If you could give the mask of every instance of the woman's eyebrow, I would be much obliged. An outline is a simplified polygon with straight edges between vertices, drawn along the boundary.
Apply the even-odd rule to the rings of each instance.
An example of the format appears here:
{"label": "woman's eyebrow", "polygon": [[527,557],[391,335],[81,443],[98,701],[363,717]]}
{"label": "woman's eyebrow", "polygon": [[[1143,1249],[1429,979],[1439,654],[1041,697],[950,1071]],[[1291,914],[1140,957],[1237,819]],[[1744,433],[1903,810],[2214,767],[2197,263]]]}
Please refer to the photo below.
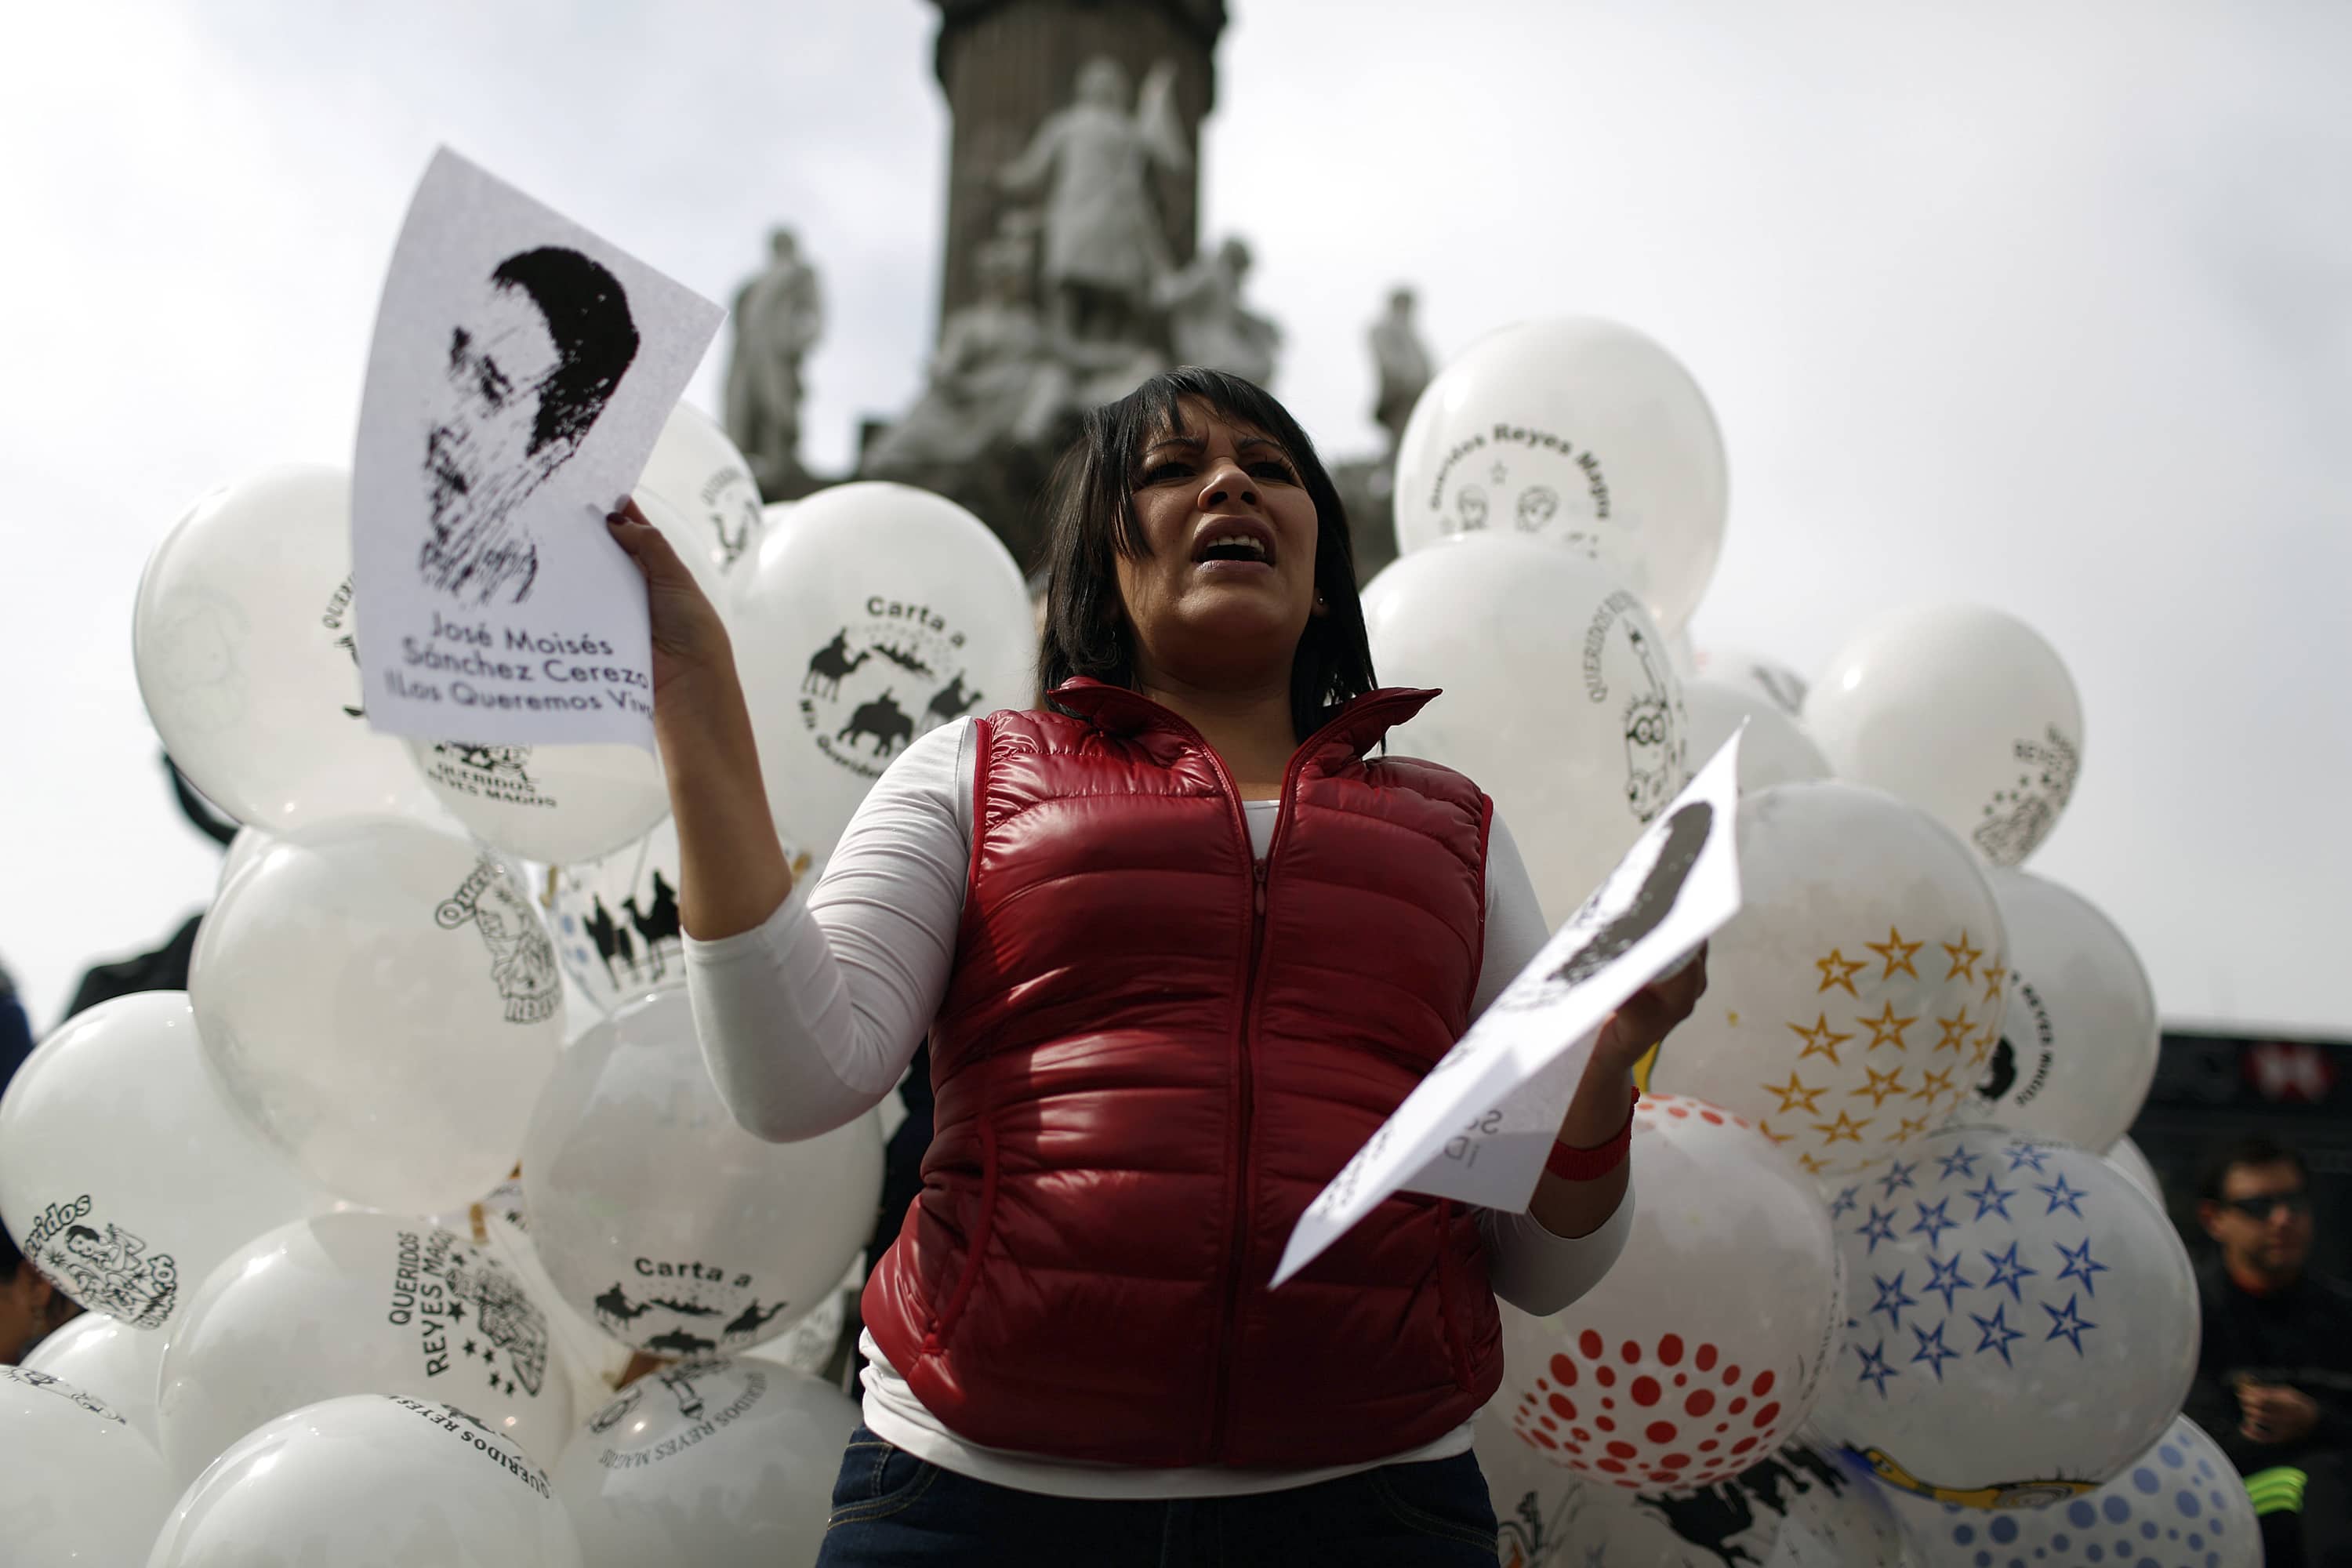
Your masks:
{"label": "woman's eyebrow", "polygon": [[1175,447],[1192,451],[1199,451],[1206,446],[1205,437],[1196,435],[1172,434],[1156,439],[1149,444],[1145,449],[1147,453],[1167,447]]}

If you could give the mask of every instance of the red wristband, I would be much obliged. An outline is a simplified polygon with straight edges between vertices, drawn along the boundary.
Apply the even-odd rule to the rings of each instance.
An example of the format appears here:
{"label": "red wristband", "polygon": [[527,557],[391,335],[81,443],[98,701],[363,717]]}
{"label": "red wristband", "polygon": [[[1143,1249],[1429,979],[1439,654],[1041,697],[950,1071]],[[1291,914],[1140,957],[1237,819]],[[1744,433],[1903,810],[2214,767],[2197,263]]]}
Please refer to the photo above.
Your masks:
{"label": "red wristband", "polygon": [[1614,1136],[1602,1144],[1591,1147],[1577,1147],[1556,1142],[1546,1161],[1545,1171],[1551,1175],[1568,1181],[1591,1181],[1614,1170],[1627,1157],[1634,1110],[1641,1096],[1638,1088],[1632,1090],[1624,1123]]}

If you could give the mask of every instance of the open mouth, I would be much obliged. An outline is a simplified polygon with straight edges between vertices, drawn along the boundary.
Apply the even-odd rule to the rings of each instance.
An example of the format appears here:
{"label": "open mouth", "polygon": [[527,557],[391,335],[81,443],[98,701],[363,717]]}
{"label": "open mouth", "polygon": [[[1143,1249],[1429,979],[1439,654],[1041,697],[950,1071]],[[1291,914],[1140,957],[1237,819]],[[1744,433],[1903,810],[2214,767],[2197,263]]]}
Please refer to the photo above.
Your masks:
{"label": "open mouth", "polygon": [[1197,534],[1192,559],[1197,563],[1228,563],[1272,567],[1276,561],[1276,543],[1271,529],[1253,519],[1213,520],[1202,526]]}

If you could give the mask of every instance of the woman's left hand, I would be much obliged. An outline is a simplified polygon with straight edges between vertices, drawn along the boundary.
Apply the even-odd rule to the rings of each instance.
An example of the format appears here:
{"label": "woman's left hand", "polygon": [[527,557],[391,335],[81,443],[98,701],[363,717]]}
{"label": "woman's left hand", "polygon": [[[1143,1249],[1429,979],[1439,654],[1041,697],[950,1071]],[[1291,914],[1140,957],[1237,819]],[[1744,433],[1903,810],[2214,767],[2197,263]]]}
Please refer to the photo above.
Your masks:
{"label": "woman's left hand", "polygon": [[1636,1063],[1693,1012],[1706,987],[1706,948],[1703,943],[1682,965],[1637,992],[1603,1024],[1557,1138],[1575,1149],[1601,1146],[1623,1129],[1628,1114],[1628,1089]]}
{"label": "woman's left hand", "polygon": [[[1559,1142],[1578,1151],[1602,1151],[1627,1131],[1631,1118],[1629,1089],[1634,1066],[1647,1051],[1692,1014],[1706,987],[1706,949],[1703,943],[1682,965],[1635,994],[1603,1024],[1557,1136]],[[1590,1235],[1615,1211],[1628,1187],[1631,1168],[1622,1158],[1587,1178],[1564,1177],[1547,1168],[1530,1201],[1528,1212],[1553,1235],[1570,1238]]]}
{"label": "woman's left hand", "polygon": [[1629,1074],[1641,1058],[1691,1016],[1706,987],[1706,947],[1703,942],[1679,968],[1657,979],[1635,994],[1603,1024],[1595,1047],[1590,1073]]}

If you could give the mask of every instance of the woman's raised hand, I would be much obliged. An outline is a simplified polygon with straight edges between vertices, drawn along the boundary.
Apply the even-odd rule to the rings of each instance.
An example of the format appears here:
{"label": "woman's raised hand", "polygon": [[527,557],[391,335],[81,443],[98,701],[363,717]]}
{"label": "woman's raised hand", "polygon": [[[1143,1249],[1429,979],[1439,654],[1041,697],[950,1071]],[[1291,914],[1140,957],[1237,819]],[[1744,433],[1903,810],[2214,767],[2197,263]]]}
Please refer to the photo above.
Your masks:
{"label": "woman's raised hand", "polygon": [[648,519],[632,498],[605,520],[612,536],[631,557],[646,581],[652,648],[652,678],[657,709],[674,692],[732,684],[735,679],[730,639],[718,611],[667,538]]}
{"label": "woman's raised hand", "polygon": [[793,881],[765,796],[754,736],[726,626],[688,567],[661,532],[631,500],[606,521],[613,536],[634,560],[646,581],[651,637],[656,735],[667,778],[680,848],[679,896],[684,931],[691,937],[713,941],[760,925],[782,903]]}

